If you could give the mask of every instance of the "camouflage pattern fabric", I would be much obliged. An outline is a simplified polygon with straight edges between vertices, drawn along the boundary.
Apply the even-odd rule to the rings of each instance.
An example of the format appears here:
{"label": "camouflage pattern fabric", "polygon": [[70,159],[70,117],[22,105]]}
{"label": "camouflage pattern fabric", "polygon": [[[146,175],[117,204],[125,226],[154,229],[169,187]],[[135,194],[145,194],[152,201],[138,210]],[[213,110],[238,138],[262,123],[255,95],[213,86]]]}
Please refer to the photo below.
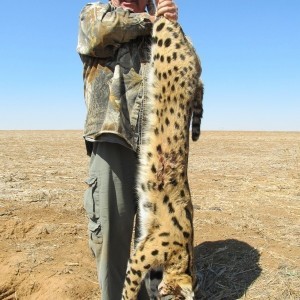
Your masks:
{"label": "camouflage pattern fabric", "polygon": [[143,103],[147,97],[145,89],[149,67],[150,49],[150,38],[152,27],[148,13],[136,14],[121,8],[115,8],[110,4],[92,3],[85,6],[81,12],[80,19],[77,50],[83,63],[84,94],[87,111],[84,132],[84,137],[88,140],[98,140],[107,133],[113,134],[125,141],[128,146],[136,150],[138,139],[140,133],[138,124],[139,114]]}

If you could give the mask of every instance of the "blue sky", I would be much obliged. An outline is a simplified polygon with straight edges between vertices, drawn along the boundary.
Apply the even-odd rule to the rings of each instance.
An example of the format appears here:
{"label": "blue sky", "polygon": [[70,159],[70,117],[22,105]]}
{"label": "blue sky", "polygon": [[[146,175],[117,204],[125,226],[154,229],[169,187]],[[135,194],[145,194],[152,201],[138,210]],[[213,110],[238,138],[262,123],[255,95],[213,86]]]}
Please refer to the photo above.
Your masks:
{"label": "blue sky", "polygon": [[[205,87],[203,130],[261,130],[300,131],[300,4],[300,0],[212,0],[208,1],[194,0],[177,0],[181,24],[186,34],[190,36],[201,58],[203,69],[203,79]],[[85,108],[83,96],[82,65],[76,50],[78,22],[79,12],[86,2],[69,0],[35,1],[2,1],[0,13],[1,43],[0,50],[0,130],[13,129],[82,129],[85,117]]]}

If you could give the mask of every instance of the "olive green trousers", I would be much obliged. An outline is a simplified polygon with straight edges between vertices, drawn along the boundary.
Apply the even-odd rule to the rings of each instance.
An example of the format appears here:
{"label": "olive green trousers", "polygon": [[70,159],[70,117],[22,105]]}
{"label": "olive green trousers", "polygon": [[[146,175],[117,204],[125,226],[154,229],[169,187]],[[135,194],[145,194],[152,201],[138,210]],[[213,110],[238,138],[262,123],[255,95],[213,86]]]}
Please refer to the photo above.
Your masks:
{"label": "olive green trousers", "polygon": [[[130,253],[130,248],[137,204],[135,190],[137,159],[136,153],[128,148],[116,143],[100,142],[94,142],[90,162],[89,177],[86,182],[89,186],[85,193],[84,204],[89,220],[88,228],[89,238],[89,245],[96,260],[98,278],[101,289],[101,300],[121,300],[122,291],[127,267],[127,263]],[[140,293],[139,299],[144,300],[149,299],[144,287]]]}

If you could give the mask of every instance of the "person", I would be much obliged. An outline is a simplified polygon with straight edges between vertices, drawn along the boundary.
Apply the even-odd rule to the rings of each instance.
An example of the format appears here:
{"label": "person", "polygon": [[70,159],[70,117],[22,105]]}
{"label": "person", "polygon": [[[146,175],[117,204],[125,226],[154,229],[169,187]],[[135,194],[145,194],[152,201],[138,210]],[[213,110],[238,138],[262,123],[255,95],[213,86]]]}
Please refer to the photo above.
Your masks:
{"label": "person", "polygon": [[[157,16],[163,15],[171,20],[177,21],[178,15],[177,8],[173,0],[156,0],[156,12],[153,0],[110,0],[107,4],[95,3],[89,3],[82,9],[80,16],[77,51],[83,63],[84,95],[87,111],[84,132],[87,153],[90,157],[88,186],[84,196],[84,206],[89,218],[88,228],[89,236],[89,245],[96,260],[97,272],[103,300],[117,300],[121,298],[132,238],[137,202],[135,191],[135,179],[138,157],[138,150],[143,136],[143,124],[147,116],[143,115],[143,107],[147,98],[146,84],[148,80],[152,24]],[[139,299],[148,299],[142,288]]]}

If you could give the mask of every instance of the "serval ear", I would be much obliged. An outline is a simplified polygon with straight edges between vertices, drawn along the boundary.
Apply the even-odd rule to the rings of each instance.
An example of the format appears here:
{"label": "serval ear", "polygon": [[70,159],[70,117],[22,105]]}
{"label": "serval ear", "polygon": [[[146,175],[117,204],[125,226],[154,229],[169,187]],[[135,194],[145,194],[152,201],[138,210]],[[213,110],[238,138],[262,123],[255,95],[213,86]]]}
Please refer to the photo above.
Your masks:
{"label": "serval ear", "polygon": [[200,78],[199,80],[196,89],[193,103],[193,107],[192,126],[192,140],[196,142],[199,138],[200,134],[201,120],[203,115],[203,101],[204,87],[202,82]]}
{"label": "serval ear", "polygon": [[165,284],[159,286],[159,293],[162,298],[163,296],[163,299],[182,300],[194,300],[194,295],[193,288],[191,283],[184,283],[178,282],[178,284],[170,286]]}
{"label": "serval ear", "polygon": [[180,295],[181,296],[183,297],[178,299],[193,300],[194,300],[194,292],[192,286],[193,285],[182,285],[179,287],[181,288]]}
{"label": "serval ear", "polygon": [[154,268],[156,269],[151,269],[147,274],[144,280],[147,291],[150,298],[151,299],[160,299],[158,288],[159,285],[162,280],[163,274],[163,272],[161,268]]}

